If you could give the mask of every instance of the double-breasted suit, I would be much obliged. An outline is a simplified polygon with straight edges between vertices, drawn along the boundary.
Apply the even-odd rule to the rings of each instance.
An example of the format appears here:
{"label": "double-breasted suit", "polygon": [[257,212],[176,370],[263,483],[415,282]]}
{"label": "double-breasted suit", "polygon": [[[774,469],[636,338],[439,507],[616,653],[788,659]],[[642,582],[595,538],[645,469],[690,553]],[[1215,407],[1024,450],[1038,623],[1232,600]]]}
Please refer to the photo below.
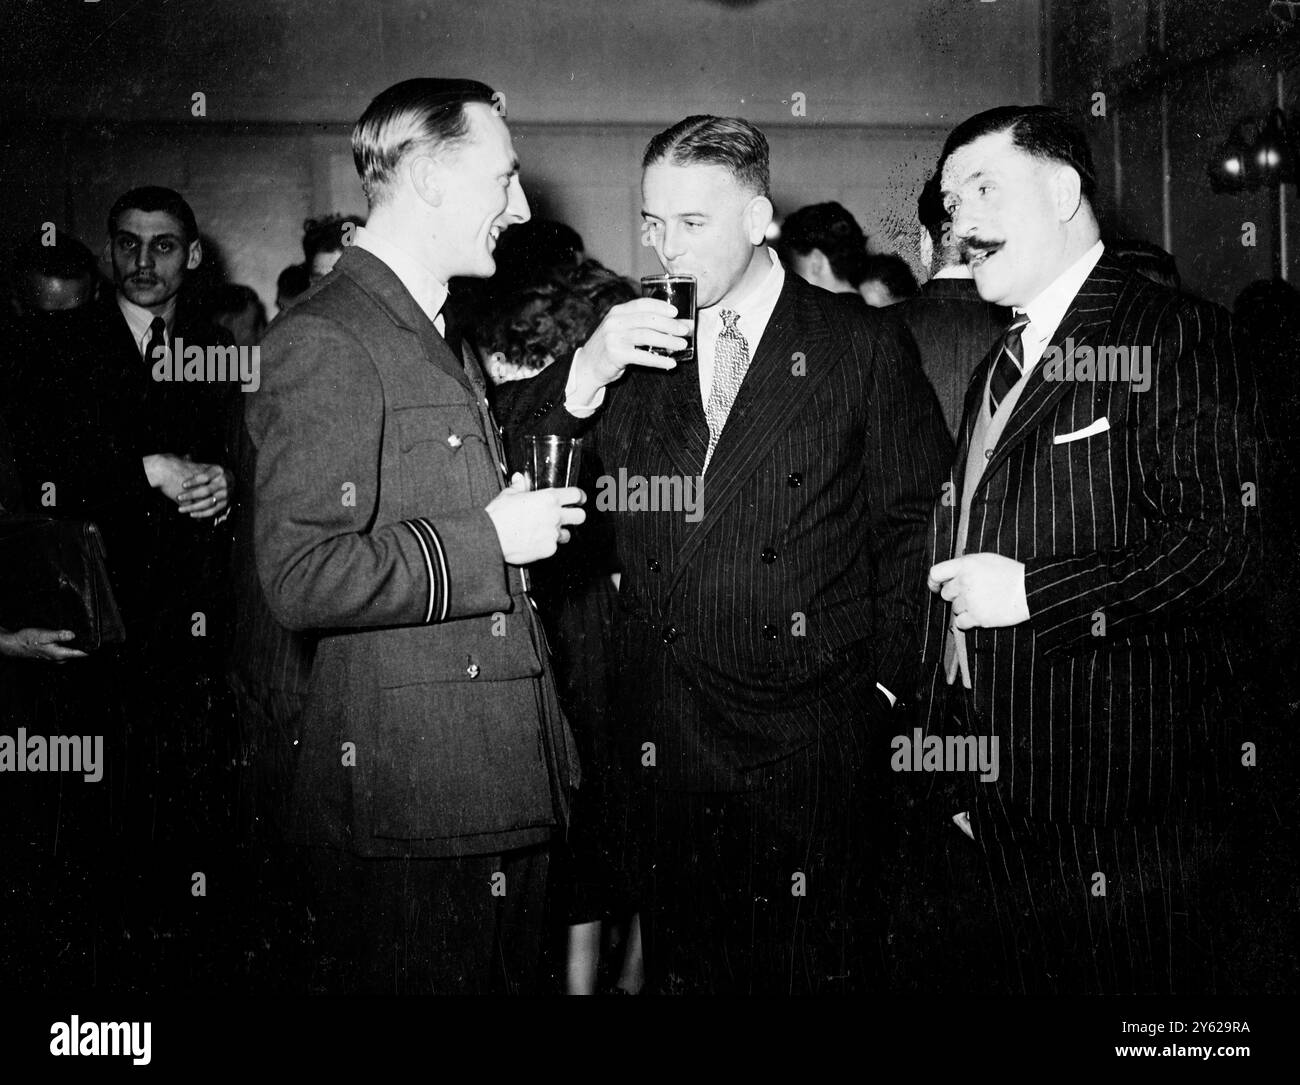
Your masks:
{"label": "double-breasted suit", "polygon": [[[913,632],[923,589],[925,520],[949,457],[950,439],[910,337],[898,320],[786,276],[762,334],[706,470],[709,433],[697,367],[687,362],[668,372],[632,369],[611,389],[590,430],[618,505],[612,512],[622,573],[615,648],[621,709],[613,729],[624,747],[616,762],[635,799],[627,828],[644,855],[643,927],[649,965],[667,989],[706,992],[823,992],[867,989],[875,971],[876,878],[872,853],[886,829],[869,808],[888,757],[889,703],[880,686],[899,695],[914,684],[918,652]],[[566,367],[555,366],[507,395],[532,397],[534,413],[549,411],[562,394]],[[811,887],[801,908],[790,908],[792,876]],[[657,491],[659,512],[631,496],[640,484]]]}

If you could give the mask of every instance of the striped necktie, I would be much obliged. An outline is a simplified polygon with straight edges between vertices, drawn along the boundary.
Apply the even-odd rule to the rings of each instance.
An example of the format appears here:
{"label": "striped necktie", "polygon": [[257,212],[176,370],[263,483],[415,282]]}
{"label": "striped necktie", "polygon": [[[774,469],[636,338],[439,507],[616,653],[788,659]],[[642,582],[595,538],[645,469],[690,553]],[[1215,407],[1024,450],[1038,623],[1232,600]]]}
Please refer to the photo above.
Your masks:
{"label": "striped necktie", "polygon": [[1022,331],[1030,322],[1028,315],[1023,313],[1017,315],[1008,327],[1000,343],[989,386],[989,403],[990,415],[995,414],[1006,395],[1021,379],[1023,367]]}
{"label": "striped necktie", "polygon": [[710,392],[705,408],[705,415],[709,430],[709,441],[704,464],[706,471],[750,363],[747,343],[737,328],[739,313],[724,309],[719,312],[724,326],[717,338],[714,351],[714,367]]}

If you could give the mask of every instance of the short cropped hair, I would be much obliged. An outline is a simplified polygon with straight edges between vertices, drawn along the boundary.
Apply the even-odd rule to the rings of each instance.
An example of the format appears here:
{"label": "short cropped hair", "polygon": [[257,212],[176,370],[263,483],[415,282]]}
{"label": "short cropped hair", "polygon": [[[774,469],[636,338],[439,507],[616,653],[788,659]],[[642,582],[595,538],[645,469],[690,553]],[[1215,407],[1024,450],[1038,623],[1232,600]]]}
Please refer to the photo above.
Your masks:
{"label": "short cropped hair", "polygon": [[309,218],[304,221],[304,234],[302,244],[305,258],[309,264],[317,253],[340,252],[346,247],[344,237],[348,224],[355,227],[364,226],[365,220],[357,215],[343,215],[338,212],[318,218]]}
{"label": "short cropped hair", "polygon": [[370,207],[383,202],[400,162],[412,149],[432,150],[452,146],[466,137],[469,129],[463,106],[474,101],[492,105],[497,97],[488,85],[473,80],[419,78],[400,82],[383,91],[372,101],[354,127],[351,138],[354,162]]}
{"label": "short cropped hair", "polygon": [[748,121],[741,118],[693,115],[652,137],[643,156],[642,169],[661,161],[673,165],[711,164],[725,167],[740,184],[761,196],[768,197],[770,193],[770,159],[768,142],[762,132]]}
{"label": "short cropped hair", "polygon": [[946,161],[954,152],[986,135],[1010,131],[1013,145],[1033,157],[1070,166],[1080,175],[1082,194],[1092,206],[1096,190],[1096,172],[1091,152],[1084,131],[1059,109],[1046,106],[1002,106],[976,114],[960,124],[947,137],[940,156],[938,172],[942,173]]}
{"label": "short cropped hair", "polygon": [[865,272],[862,281],[876,281],[881,283],[896,300],[916,296],[920,291],[914,275],[909,264],[895,253],[870,254],[866,260]]}
{"label": "short cropped hair", "polygon": [[77,281],[94,280],[97,274],[97,261],[90,249],[74,237],[62,232],[56,232],[53,245],[45,245],[43,232],[30,236],[22,241],[15,252],[14,269],[19,275],[32,274],[47,278]]}
{"label": "short cropped hair", "polygon": [[942,198],[940,174],[937,172],[926,181],[917,200],[917,217],[922,228],[926,230],[937,250],[940,248],[944,225],[951,221]]}
{"label": "short cropped hair", "polygon": [[855,287],[863,280],[867,255],[866,236],[853,216],[839,202],[826,202],[803,207],[790,214],[781,225],[778,249],[788,257],[796,254],[804,257],[816,249],[825,254],[835,276]]}
{"label": "short cropped hair", "polygon": [[181,225],[185,243],[190,244],[198,239],[198,229],[194,212],[186,200],[177,192],[169,188],[158,186],[143,186],[129,190],[117,199],[110,210],[107,221],[109,237],[117,233],[119,217],[130,209],[148,212],[162,212],[172,215]]}

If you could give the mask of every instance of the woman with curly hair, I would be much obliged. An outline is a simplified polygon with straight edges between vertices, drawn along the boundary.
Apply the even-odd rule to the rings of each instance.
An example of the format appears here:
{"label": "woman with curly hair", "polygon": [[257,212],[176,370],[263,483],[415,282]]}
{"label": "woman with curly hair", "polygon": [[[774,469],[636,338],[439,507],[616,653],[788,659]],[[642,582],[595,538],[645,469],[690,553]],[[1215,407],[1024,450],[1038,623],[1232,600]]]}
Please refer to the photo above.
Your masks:
{"label": "woman with curly hair", "polygon": [[[610,520],[588,504],[586,524],[555,557],[532,566],[533,592],[551,643],[561,700],[574,731],[582,761],[584,782],[577,799],[559,883],[567,890],[564,904],[568,921],[566,990],[575,995],[596,990],[604,922],[628,923],[621,973],[601,986],[611,993],[638,993],[643,983],[639,924],[629,880],[625,875],[622,790],[609,753],[610,728],[616,725],[607,646],[610,642],[618,572]],[[590,335],[610,307],[638,296],[632,284],[592,259],[571,267],[557,267],[520,285],[480,324],[478,338],[488,357],[488,374],[497,385],[530,378],[552,363],[572,354]],[[515,435],[508,450],[511,471],[524,469],[523,426],[511,425],[509,399],[498,395],[498,416],[507,433]],[[586,455],[578,483],[590,494],[603,469],[593,456]]]}

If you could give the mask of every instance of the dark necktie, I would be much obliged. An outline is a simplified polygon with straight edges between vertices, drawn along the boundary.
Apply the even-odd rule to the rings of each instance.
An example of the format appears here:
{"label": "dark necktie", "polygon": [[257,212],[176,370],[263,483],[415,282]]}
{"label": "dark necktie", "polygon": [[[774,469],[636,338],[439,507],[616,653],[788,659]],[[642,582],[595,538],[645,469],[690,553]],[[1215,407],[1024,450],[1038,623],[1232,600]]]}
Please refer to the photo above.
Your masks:
{"label": "dark necktie", "polygon": [[155,317],[150,324],[148,340],[145,351],[144,360],[151,365],[157,360],[156,352],[158,348],[167,346],[165,321],[160,317]]}
{"label": "dark necktie", "polygon": [[1027,314],[1018,314],[1006,330],[999,346],[990,382],[989,395],[990,415],[995,414],[1006,395],[1021,379],[1023,362],[1022,331],[1031,322]]}

